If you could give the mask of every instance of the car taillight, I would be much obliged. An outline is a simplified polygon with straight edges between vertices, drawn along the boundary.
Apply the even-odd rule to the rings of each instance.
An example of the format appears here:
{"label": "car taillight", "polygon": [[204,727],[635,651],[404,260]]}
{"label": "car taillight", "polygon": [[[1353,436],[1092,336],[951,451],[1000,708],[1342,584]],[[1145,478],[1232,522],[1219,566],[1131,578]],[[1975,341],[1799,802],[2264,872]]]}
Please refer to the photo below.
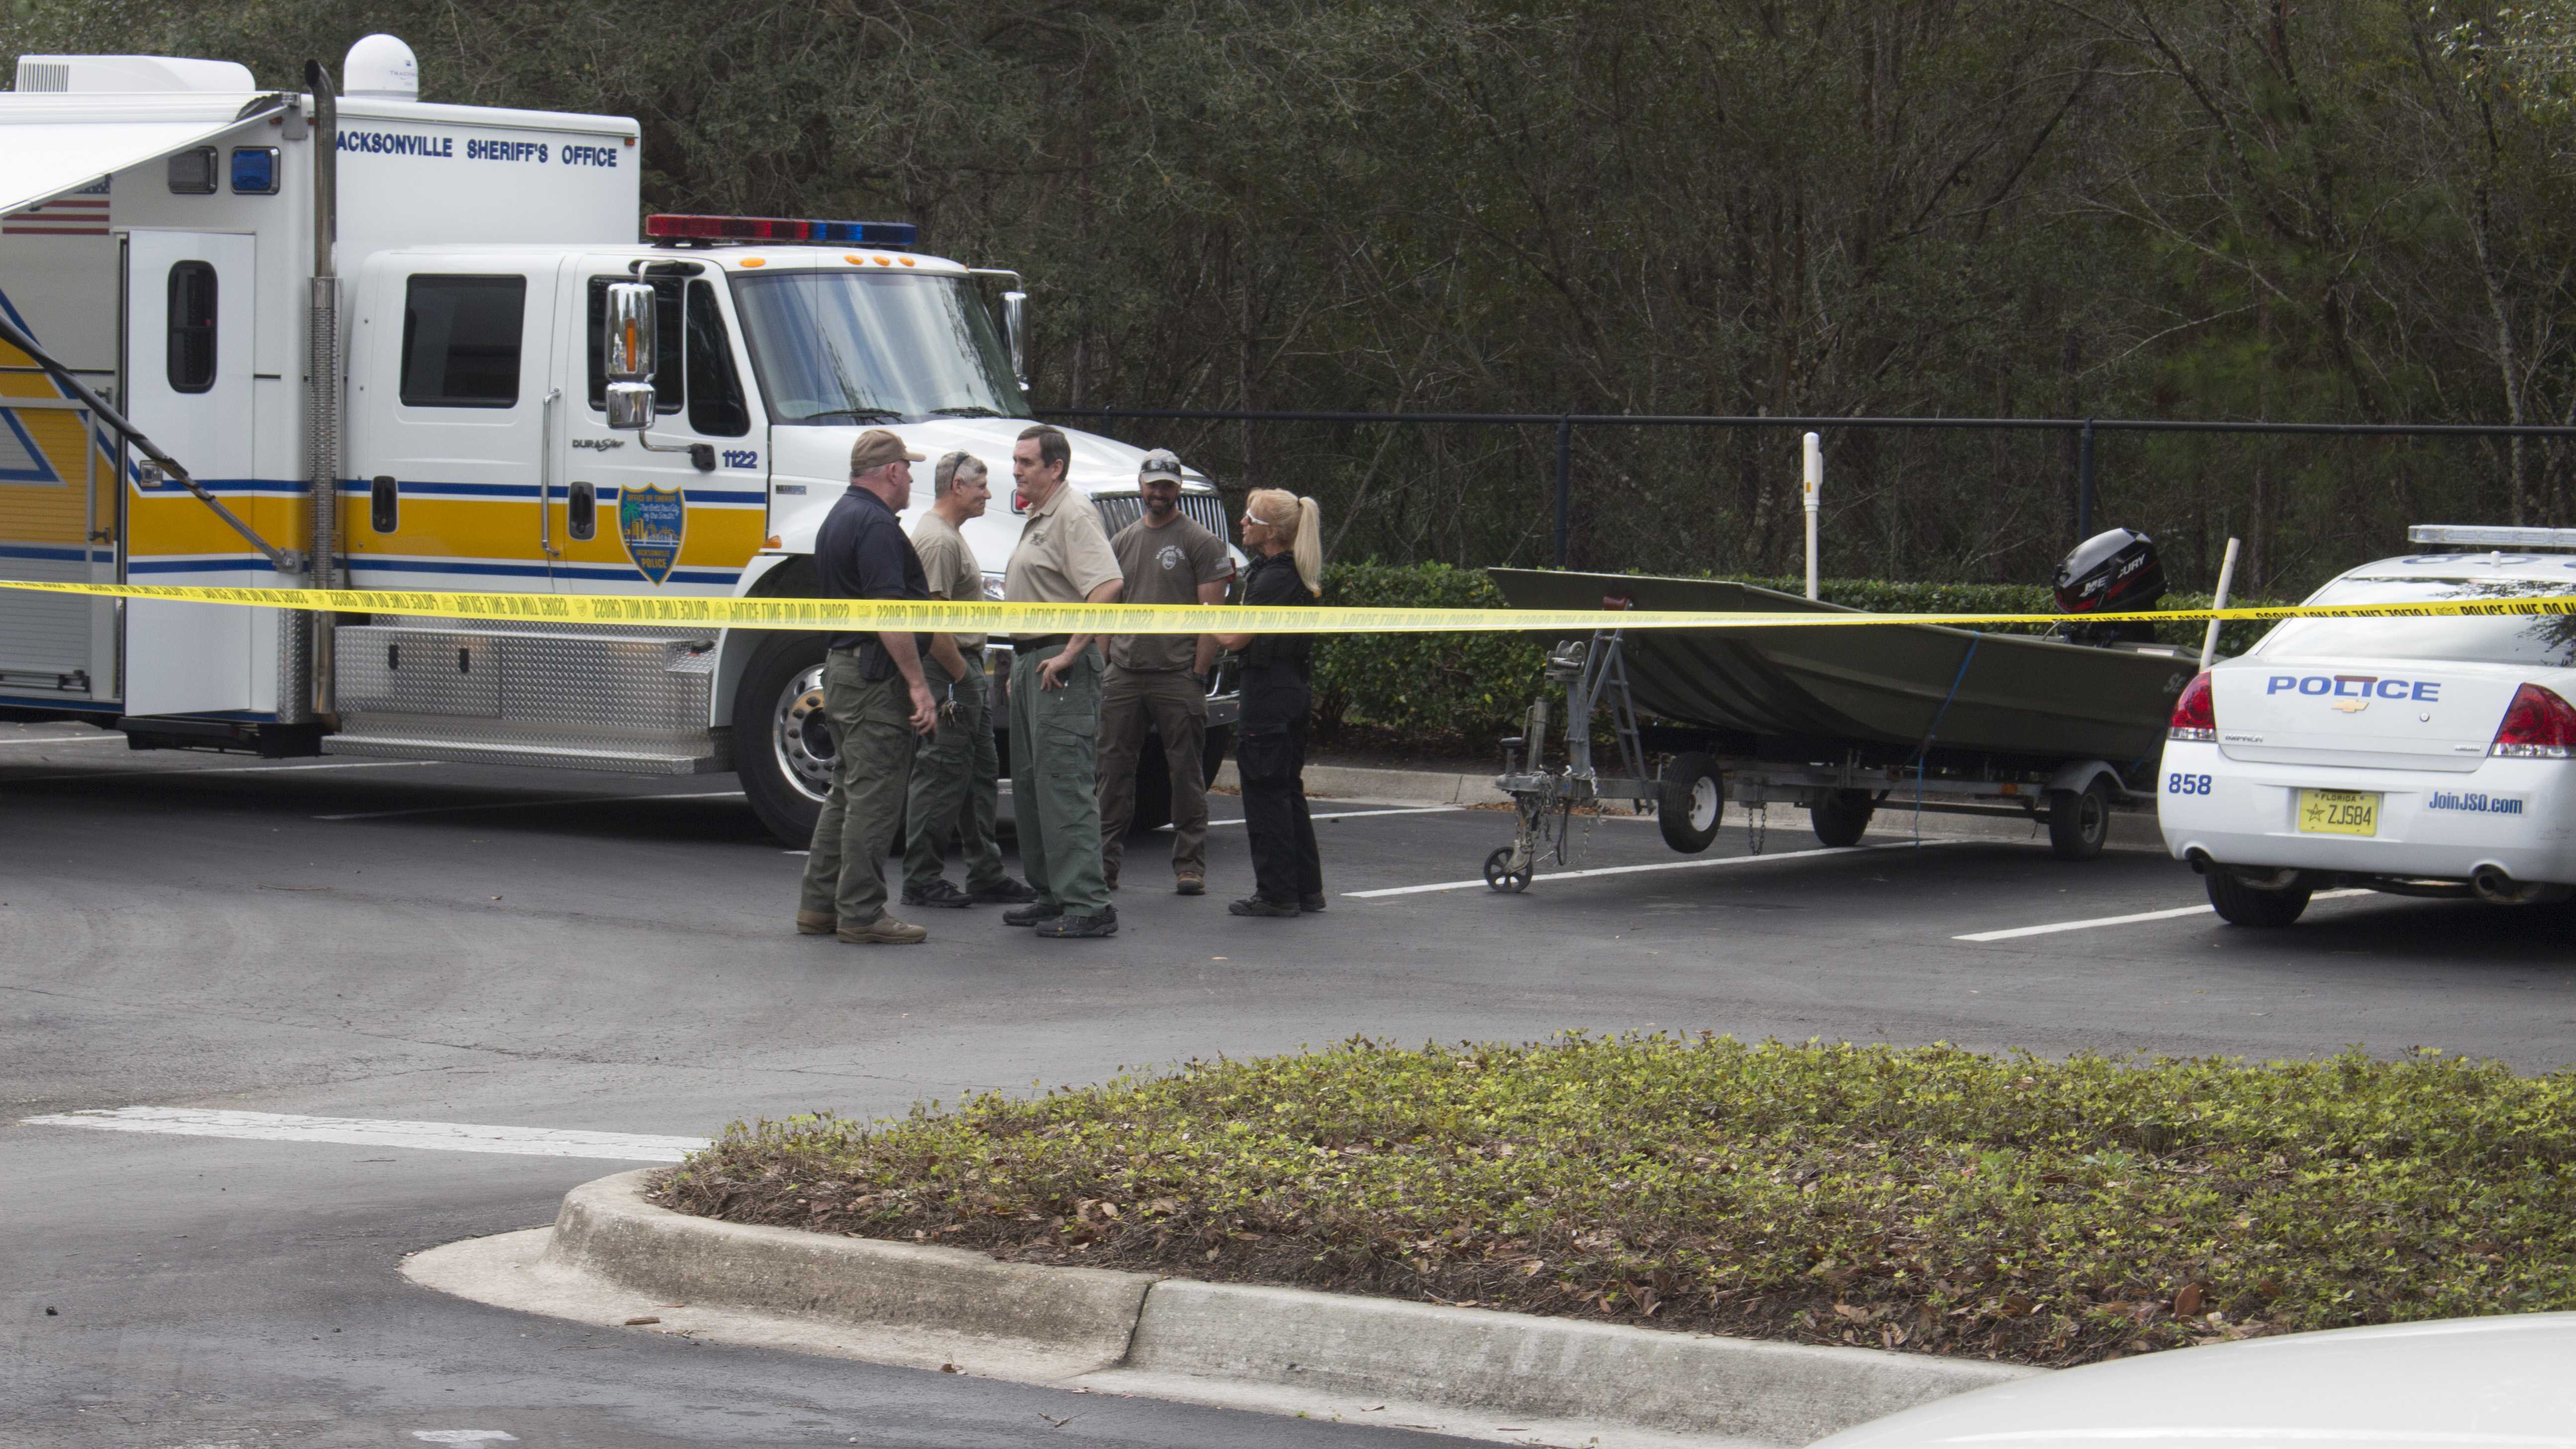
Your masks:
{"label": "car taillight", "polygon": [[2557,694],[2536,684],[2524,683],[2509,705],[2489,752],[2494,756],[2565,759],[2576,753],[2576,707]]}
{"label": "car taillight", "polygon": [[2189,683],[2177,701],[2171,717],[2168,738],[2177,741],[2214,742],[2217,738],[2210,673],[2202,672]]}

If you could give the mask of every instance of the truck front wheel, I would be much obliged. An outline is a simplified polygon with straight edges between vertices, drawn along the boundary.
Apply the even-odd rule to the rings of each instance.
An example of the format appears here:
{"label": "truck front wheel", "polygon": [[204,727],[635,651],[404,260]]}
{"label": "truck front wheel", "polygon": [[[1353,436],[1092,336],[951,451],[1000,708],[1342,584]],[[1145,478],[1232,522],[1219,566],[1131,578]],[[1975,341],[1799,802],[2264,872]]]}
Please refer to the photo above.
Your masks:
{"label": "truck front wheel", "polygon": [[765,826],[783,842],[800,848],[810,842],[830,781],[835,752],[823,711],[823,668],[827,637],[820,634],[773,633],[762,642],[742,674],[734,705],[732,734],[737,772],[750,805]]}

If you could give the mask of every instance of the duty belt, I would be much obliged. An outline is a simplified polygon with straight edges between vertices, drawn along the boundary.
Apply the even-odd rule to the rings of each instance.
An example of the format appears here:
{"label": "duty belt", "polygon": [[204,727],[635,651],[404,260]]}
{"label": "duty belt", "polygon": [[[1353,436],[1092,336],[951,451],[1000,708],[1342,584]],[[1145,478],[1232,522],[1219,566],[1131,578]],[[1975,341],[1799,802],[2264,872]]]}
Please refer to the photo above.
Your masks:
{"label": "duty belt", "polygon": [[1026,654],[1049,650],[1060,650],[1070,642],[1072,636],[1068,634],[1033,636],[1015,636],[1013,646],[1017,652]]}

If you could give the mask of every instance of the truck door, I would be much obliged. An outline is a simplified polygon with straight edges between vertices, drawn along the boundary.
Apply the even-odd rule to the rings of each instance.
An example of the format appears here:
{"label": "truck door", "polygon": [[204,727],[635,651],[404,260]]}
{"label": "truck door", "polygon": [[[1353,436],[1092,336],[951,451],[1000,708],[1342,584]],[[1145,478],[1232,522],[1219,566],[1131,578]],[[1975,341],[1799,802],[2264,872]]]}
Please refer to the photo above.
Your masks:
{"label": "truck door", "polygon": [[[136,229],[127,238],[123,400],[132,422],[213,491],[255,480],[253,410],[254,237]],[[254,611],[237,607],[135,600],[126,609],[125,711],[132,716],[248,710],[252,706]],[[144,583],[274,583],[267,564],[199,506],[178,517],[201,532],[182,538],[137,537],[129,544],[129,577]]]}
{"label": "truck door", "polygon": [[[726,595],[767,534],[767,415],[751,406],[746,367],[722,276],[715,268],[679,258],[636,264],[630,257],[573,258],[566,264],[557,350],[568,396],[550,510],[560,553],[555,576],[559,591]],[[656,423],[640,437],[606,427],[603,328],[607,286],[638,279],[653,285],[657,299]]]}
{"label": "truck door", "polygon": [[550,486],[571,399],[551,369],[557,308],[555,258],[455,254],[428,259],[396,255],[372,264],[361,285],[365,300],[352,344],[350,487],[342,513],[351,579],[358,588],[551,592],[561,542],[540,502]]}

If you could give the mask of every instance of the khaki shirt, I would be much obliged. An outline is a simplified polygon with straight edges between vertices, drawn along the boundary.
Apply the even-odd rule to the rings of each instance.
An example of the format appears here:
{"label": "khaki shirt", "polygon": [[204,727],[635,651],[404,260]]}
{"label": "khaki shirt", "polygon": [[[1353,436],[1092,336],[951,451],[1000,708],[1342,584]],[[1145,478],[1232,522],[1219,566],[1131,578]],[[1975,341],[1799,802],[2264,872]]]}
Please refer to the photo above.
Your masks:
{"label": "khaki shirt", "polygon": [[[1159,529],[1138,518],[1110,541],[1126,582],[1120,601],[1134,604],[1197,605],[1199,585],[1227,581],[1235,572],[1224,541],[1187,517],[1178,515]],[[1198,635],[1118,635],[1108,641],[1108,662],[1129,670],[1144,672],[1187,672],[1195,665]]]}
{"label": "khaki shirt", "polygon": [[[930,598],[954,601],[983,601],[983,578],[978,559],[955,526],[933,511],[925,509],[914,523],[911,538],[925,573]],[[980,648],[987,642],[984,634],[955,633],[952,637],[961,650]]]}
{"label": "khaki shirt", "polygon": [[1020,537],[1006,566],[1005,599],[1010,602],[1081,603],[1100,585],[1123,579],[1094,504],[1068,481],[1044,504],[1028,515]]}

